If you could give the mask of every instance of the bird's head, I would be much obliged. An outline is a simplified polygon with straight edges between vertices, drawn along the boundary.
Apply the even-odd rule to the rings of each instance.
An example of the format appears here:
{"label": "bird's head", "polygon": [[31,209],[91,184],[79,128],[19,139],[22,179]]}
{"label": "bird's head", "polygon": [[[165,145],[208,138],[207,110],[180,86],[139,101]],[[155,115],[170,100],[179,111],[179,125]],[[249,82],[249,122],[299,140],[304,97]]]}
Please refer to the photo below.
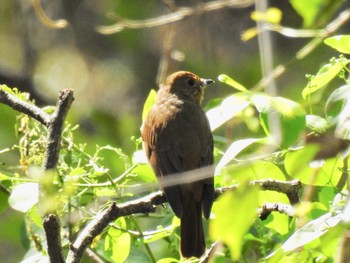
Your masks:
{"label": "bird's head", "polygon": [[188,99],[194,101],[200,105],[204,97],[204,87],[214,82],[213,80],[209,79],[203,79],[192,73],[187,71],[179,71],[168,76],[163,86],[163,88],[167,89],[169,93],[175,94],[181,99]]}

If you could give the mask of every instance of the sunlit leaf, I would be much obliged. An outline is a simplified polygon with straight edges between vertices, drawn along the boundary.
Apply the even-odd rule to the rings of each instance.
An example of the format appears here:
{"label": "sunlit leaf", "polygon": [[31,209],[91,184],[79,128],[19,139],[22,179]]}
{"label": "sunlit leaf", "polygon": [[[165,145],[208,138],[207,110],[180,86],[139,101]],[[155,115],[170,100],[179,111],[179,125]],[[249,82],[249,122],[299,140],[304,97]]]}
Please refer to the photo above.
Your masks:
{"label": "sunlit leaf", "polygon": [[335,136],[338,138],[346,140],[350,140],[350,120],[349,116],[350,110],[350,101],[347,101],[339,116],[338,123],[335,132]]}
{"label": "sunlit leaf", "polygon": [[317,153],[319,148],[315,145],[308,145],[301,149],[293,151],[290,151],[286,154],[284,163],[285,165],[286,172],[293,178],[302,180],[302,183],[306,184],[310,183],[311,178],[309,174],[312,174],[312,170],[309,164],[314,158]]}
{"label": "sunlit leaf", "polygon": [[153,89],[152,89],[149,94],[144,104],[143,108],[142,117],[142,121],[146,121],[145,120],[149,111],[155,102],[157,98],[157,92]]}
{"label": "sunlit leaf", "polygon": [[224,74],[222,74],[218,76],[218,80],[238,90],[238,91],[242,91],[243,92],[248,90],[242,85],[230,77]]}
{"label": "sunlit leaf", "polygon": [[11,194],[9,198],[9,203],[12,208],[18,211],[22,212],[26,212],[36,204],[38,203],[39,193],[38,185],[37,183],[27,182],[29,183],[25,183],[14,186],[12,190]]}
{"label": "sunlit leaf", "polygon": [[216,107],[209,110],[206,114],[209,120],[210,126],[212,131],[213,131],[229,120],[241,113],[245,108],[249,106],[249,101],[243,96],[239,96],[233,95],[224,99],[220,105]]}
{"label": "sunlit leaf", "polygon": [[[278,142],[283,149],[287,148],[293,145],[299,137],[301,133],[304,129],[306,124],[306,114],[304,108],[296,102],[280,97],[273,97],[260,94],[257,94],[252,97],[253,102],[257,109],[260,113],[260,121],[265,133],[269,136],[280,138],[280,141]],[[274,132],[279,132],[282,134],[274,134]],[[280,126],[276,126],[277,123]]]}
{"label": "sunlit leaf", "polygon": [[219,197],[218,201],[214,203],[212,211],[215,217],[210,221],[209,230],[210,235],[213,240],[217,239],[227,244],[230,250],[232,259],[237,260],[240,258],[243,241],[243,237],[252,225],[257,215],[256,211],[258,204],[258,187],[251,187],[242,184],[236,191],[231,191],[224,194]]}
{"label": "sunlit leaf", "polygon": [[[130,240],[131,242],[130,234],[125,231],[112,227],[110,227],[107,233],[105,240],[104,248],[106,252],[114,262],[119,263],[124,262],[125,260],[128,256],[130,252]],[[122,229],[127,229],[125,219],[122,217],[115,222],[116,225]]]}
{"label": "sunlit leaf", "polygon": [[220,174],[223,167],[224,167],[236,157],[239,153],[252,144],[256,142],[258,142],[262,140],[261,138],[253,138],[249,139],[244,139],[233,142],[226,151],[225,153],[217,165],[215,169],[215,174]]}
{"label": "sunlit leaf", "polygon": [[333,92],[329,97],[326,104],[326,110],[327,116],[331,123],[336,124],[336,129],[335,134],[337,138],[348,140],[350,139],[350,121],[349,117],[350,107],[350,85],[345,85],[333,91]]}
{"label": "sunlit leaf", "polygon": [[294,234],[282,245],[281,249],[286,252],[291,251],[303,246],[308,243],[318,238],[327,232],[330,228],[335,226],[341,221],[342,217],[341,215],[333,215],[330,213],[326,213],[326,214],[316,219],[311,221],[306,224],[301,228],[294,232]]}
{"label": "sunlit leaf", "polygon": [[290,2],[293,7],[303,19],[304,23],[303,23],[305,27],[309,27],[312,26],[315,20],[316,19],[322,5],[325,1],[326,0],[306,0],[308,1],[302,0],[291,0]]}
{"label": "sunlit leaf", "polygon": [[334,79],[343,68],[345,66],[350,62],[348,61],[343,59],[339,59],[334,61],[334,63],[330,63],[323,66],[319,71],[309,82],[307,86],[303,89],[302,94],[303,98],[305,99],[310,95],[315,92],[319,90],[329,83],[332,79]]}
{"label": "sunlit leaf", "polygon": [[27,215],[31,221],[35,223],[38,227],[43,228],[43,224],[42,219],[40,212],[38,208],[38,205],[34,205],[28,212]]}
{"label": "sunlit leaf", "polygon": [[342,53],[349,54],[350,54],[350,35],[338,35],[336,36],[330,37],[324,40],[325,44],[326,44],[330,46],[338,51]]}
{"label": "sunlit leaf", "polygon": [[141,150],[137,150],[139,151],[135,151],[132,158],[134,164],[147,164],[148,162],[147,157],[145,153],[145,151]]}
{"label": "sunlit leaf", "polygon": [[165,228],[159,229],[158,230],[160,231],[150,236],[145,237],[144,240],[145,243],[150,243],[158,240],[169,236],[173,233],[174,228],[171,224],[171,226]]}
{"label": "sunlit leaf", "polygon": [[173,258],[163,258],[159,260],[158,259],[157,263],[174,263],[181,262],[177,259]]}
{"label": "sunlit leaf", "polygon": [[146,164],[140,164],[134,168],[132,172],[136,174],[137,174],[138,179],[142,180],[144,182],[148,183],[157,182],[156,177],[150,165]]}

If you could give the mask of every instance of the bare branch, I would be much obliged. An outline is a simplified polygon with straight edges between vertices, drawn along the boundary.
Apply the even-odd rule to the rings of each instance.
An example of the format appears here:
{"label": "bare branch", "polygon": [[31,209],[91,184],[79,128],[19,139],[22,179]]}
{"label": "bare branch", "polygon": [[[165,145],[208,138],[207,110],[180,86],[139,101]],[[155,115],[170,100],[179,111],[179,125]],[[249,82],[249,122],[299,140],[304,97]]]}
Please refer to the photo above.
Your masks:
{"label": "bare branch", "polygon": [[15,110],[25,114],[29,116],[43,124],[43,125],[48,126],[49,122],[50,122],[50,118],[49,114],[48,114],[38,107],[32,104],[19,99],[15,96],[8,93],[2,89],[0,87],[0,102],[1,102],[9,106]]}
{"label": "bare branch", "polygon": [[61,263],[65,262],[64,261],[63,254],[61,248],[61,242],[60,223],[57,215],[55,214],[49,214],[44,217],[43,224],[46,236],[47,241],[48,253],[50,258],[50,262]]}
{"label": "bare branch", "polygon": [[[263,180],[259,180],[251,181],[250,184],[253,185],[259,185],[263,190],[274,191],[286,194],[291,204],[295,204],[299,202],[299,190],[301,189],[302,185],[300,180],[285,181],[269,179],[265,179]],[[238,184],[232,186],[216,189],[216,195],[218,196],[224,192],[228,191],[229,190],[237,188],[239,186]]]}
{"label": "bare branch", "polygon": [[[59,93],[59,97],[55,111],[52,115],[49,123],[48,124],[48,136],[46,148],[45,153],[45,157],[42,166],[44,170],[54,169],[57,164],[59,156],[59,152],[61,140],[61,136],[63,128],[65,118],[74,99],[72,90],[65,90]],[[62,248],[60,233],[60,223],[58,215],[54,213],[44,214],[44,221],[43,221],[47,242],[48,249],[48,253],[50,258],[50,262],[64,262]]]}
{"label": "bare branch", "polygon": [[68,25],[68,24],[67,20],[63,19],[55,20],[50,19],[46,14],[42,7],[40,0],[32,0],[32,2],[36,15],[41,23],[45,26],[49,28],[56,29],[62,29],[67,27]]}
{"label": "bare branch", "polygon": [[52,116],[48,126],[48,138],[44,161],[43,166],[44,170],[52,169],[55,168],[58,160],[59,149],[61,140],[61,135],[65,118],[74,99],[73,94],[73,90],[67,90],[62,91],[59,95],[59,99],[57,104],[56,109]]}
{"label": "bare branch", "polygon": [[243,8],[251,5],[255,2],[251,0],[219,0],[215,1],[211,1],[206,3],[201,3],[193,7],[180,7],[175,11],[171,13],[153,18],[142,20],[132,20],[116,17],[117,23],[113,25],[109,26],[100,26],[96,27],[96,31],[102,34],[111,34],[120,32],[125,29],[135,29],[157,27],[177,22],[186,18],[193,15],[200,14],[217,10],[229,7]]}
{"label": "bare branch", "polygon": [[259,210],[259,217],[261,220],[265,220],[272,212],[278,212],[286,215],[290,217],[294,216],[294,210],[291,205],[279,203],[265,203]]}

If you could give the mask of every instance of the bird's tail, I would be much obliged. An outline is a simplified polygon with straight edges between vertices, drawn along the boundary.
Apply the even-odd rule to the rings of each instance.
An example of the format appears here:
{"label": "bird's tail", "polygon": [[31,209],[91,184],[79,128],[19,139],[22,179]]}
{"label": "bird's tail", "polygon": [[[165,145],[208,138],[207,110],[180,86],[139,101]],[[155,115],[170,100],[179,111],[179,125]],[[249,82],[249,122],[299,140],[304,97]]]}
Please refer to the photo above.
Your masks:
{"label": "bird's tail", "polygon": [[204,254],[205,250],[205,240],[203,227],[202,220],[202,209],[201,202],[196,202],[194,199],[190,198],[183,207],[183,213],[181,219],[181,224],[180,228],[181,234],[181,253],[183,257],[187,258],[191,257],[195,257],[199,258]]}

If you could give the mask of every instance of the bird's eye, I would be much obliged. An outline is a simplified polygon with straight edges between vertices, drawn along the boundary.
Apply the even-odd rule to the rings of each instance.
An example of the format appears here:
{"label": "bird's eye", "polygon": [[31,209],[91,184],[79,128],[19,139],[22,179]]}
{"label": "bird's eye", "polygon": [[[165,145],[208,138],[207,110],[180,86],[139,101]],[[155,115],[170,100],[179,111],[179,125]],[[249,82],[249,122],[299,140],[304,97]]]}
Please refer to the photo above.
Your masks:
{"label": "bird's eye", "polygon": [[195,84],[194,78],[193,80],[192,78],[188,80],[187,83],[189,86],[193,87]]}

